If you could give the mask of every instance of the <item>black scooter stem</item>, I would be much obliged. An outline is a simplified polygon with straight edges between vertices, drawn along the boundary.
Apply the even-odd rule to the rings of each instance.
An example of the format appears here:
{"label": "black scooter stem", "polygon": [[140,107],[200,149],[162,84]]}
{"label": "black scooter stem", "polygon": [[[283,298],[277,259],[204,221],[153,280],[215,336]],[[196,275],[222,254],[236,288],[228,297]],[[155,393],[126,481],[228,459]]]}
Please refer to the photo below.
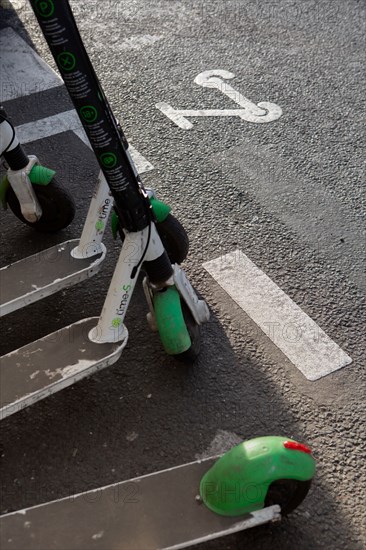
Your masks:
{"label": "black scooter stem", "polygon": [[[4,158],[10,169],[15,171],[20,170],[24,168],[28,165],[29,160],[27,156],[20,143],[18,143],[14,148],[13,144],[15,139],[15,131],[3,106],[0,104],[0,124],[5,123],[9,124],[13,130],[13,136],[11,142],[7,145],[6,149],[0,152]],[[9,149],[13,146],[13,147],[10,151]]]}
{"label": "black scooter stem", "polygon": [[66,86],[70,96],[112,193],[122,227],[130,231],[140,231],[149,225],[152,215],[148,198],[141,192],[142,188],[140,181],[133,168],[126,152],[128,144],[112,112],[87,53],[81,38],[73,15],[68,0],[30,0],[31,5]]}

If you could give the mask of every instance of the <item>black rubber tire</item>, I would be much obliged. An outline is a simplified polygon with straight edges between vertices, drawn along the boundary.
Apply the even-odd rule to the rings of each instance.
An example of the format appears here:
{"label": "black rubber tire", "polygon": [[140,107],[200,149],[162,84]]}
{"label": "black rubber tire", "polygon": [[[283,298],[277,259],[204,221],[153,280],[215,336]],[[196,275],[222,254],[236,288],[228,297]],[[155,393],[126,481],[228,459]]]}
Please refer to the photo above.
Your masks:
{"label": "black rubber tire", "polygon": [[201,327],[196,322],[193,317],[191,312],[185,302],[181,299],[182,312],[191,341],[191,345],[189,349],[182,353],[172,356],[179,361],[186,364],[193,364],[199,356],[201,348]]}
{"label": "black rubber tire", "polygon": [[42,209],[42,216],[37,222],[33,223],[26,220],[22,215],[19,202],[13,190],[9,187],[6,197],[7,202],[10,208],[17,218],[27,225],[40,232],[54,233],[65,228],[71,223],[74,218],[76,210],[75,204],[72,196],[54,177],[51,182],[46,186],[38,185],[34,185],[33,187]]}
{"label": "black rubber tire", "polygon": [[[164,221],[156,223],[156,227],[165,249],[172,264],[180,264],[184,261],[188,254],[189,246],[189,238],[182,224],[172,215],[168,214],[167,218]],[[124,240],[124,234],[122,229],[118,226],[118,231],[123,243]]]}
{"label": "black rubber tire", "polygon": [[265,501],[265,507],[277,504],[281,507],[281,515],[284,516],[288,514],[298,507],[305,498],[308,493],[311,486],[311,480],[303,481],[292,479],[281,479],[273,482],[270,486],[267,493]]}
{"label": "black rubber tire", "polygon": [[176,263],[180,264],[184,261],[188,254],[189,246],[189,241],[187,233],[181,223],[172,214],[168,214],[167,218],[163,221],[156,224],[157,230],[166,251],[172,264]]}

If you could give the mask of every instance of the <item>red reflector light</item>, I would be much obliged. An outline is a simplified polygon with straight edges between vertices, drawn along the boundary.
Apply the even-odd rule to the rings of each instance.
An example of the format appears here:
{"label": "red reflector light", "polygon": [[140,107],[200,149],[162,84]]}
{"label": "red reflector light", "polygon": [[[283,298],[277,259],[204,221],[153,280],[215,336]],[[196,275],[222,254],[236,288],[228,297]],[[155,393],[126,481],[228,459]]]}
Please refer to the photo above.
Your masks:
{"label": "red reflector light", "polygon": [[284,447],[290,450],[295,450],[303,452],[309,454],[311,454],[311,449],[309,448],[305,445],[297,442],[291,441],[287,441],[283,443]]}

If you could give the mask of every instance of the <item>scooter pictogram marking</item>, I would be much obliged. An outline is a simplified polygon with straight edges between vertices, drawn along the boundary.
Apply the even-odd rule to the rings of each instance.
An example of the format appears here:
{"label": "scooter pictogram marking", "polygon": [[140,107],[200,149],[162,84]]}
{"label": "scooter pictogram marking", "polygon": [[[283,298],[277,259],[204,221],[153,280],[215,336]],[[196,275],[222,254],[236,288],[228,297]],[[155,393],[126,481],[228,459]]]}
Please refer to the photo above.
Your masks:
{"label": "scooter pictogram marking", "polygon": [[282,111],[281,107],[274,103],[268,102],[261,102],[256,104],[251,101],[229,85],[225,80],[229,80],[235,77],[235,74],[225,70],[207,70],[197,75],[194,82],[202,87],[215,88],[231,99],[242,108],[238,109],[211,109],[189,110],[175,109],[167,103],[163,102],[157,103],[156,107],[162,112],[179,127],[186,130],[190,129],[194,126],[186,117],[231,117],[236,116],[245,121],[258,124],[271,122],[277,119],[282,115]]}

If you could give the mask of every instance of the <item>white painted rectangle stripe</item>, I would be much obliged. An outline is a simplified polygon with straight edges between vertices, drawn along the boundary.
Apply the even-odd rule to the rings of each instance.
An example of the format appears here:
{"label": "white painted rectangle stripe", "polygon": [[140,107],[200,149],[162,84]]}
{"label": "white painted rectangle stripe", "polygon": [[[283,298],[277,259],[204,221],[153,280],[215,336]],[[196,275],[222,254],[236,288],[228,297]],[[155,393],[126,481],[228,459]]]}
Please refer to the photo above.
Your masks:
{"label": "white painted rectangle stripe", "polygon": [[0,101],[3,102],[40,92],[56,87],[61,86],[63,82],[57,73],[44,61],[40,57],[12,28],[7,27],[0,30],[0,72],[1,78]]}
{"label": "white painted rectangle stripe", "polygon": [[317,380],[351,363],[352,359],[294,302],[263,272],[240,250],[235,251],[203,264],[203,266],[218,283],[304,375],[309,380]]}
{"label": "white painted rectangle stripe", "polygon": [[[74,109],[64,112],[18,126],[15,128],[17,136],[20,142],[24,144],[41,139],[56,135],[68,131],[72,131],[91,149],[90,143],[84,130],[76,111]],[[129,145],[129,151],[140,175],[141,174],[153,170],[154,166],[138,151],[131,145]]]}

